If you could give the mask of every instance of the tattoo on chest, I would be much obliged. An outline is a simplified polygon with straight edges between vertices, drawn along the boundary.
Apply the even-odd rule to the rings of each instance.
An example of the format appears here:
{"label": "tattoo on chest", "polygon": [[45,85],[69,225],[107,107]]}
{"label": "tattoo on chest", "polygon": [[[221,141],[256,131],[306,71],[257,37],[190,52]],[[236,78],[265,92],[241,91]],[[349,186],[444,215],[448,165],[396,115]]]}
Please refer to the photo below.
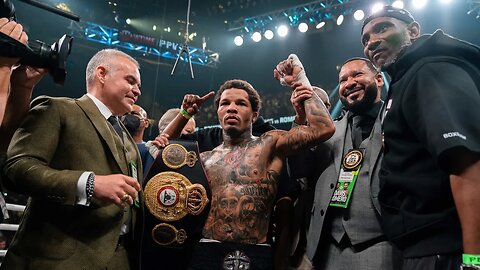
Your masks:
{"label": "tattoo on chest", "polygon": [[230,241],[244,243],[258,243],[265,240],[269,224],[270,214],[277,189],[278,173],[267,168],[268,161],[262,155],[260,142],[236,149],[227,153],[220,151],[211,153],[204,162],[212,193],[212,201],[210,213],[204,228],[204,236],[210,238],[222,241]]}

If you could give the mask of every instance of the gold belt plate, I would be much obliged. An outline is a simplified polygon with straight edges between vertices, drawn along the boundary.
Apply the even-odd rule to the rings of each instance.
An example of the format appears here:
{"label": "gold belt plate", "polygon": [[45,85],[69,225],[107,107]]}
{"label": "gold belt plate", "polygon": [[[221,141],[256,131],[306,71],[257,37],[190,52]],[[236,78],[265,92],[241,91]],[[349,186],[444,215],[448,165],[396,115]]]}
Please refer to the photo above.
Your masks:
{"label": "gold belt plate", "polygon": [[170,222],[179,220],[188,214],[199,215],[203,210],[209,201],[205,188],[200,184],[192,184],[186,176],[176,172],[169,171],[157,174],[148,181],[144,189],[145,199],[145,204],[150,213],[158,219],[162,221]]}
{"label": "gold belt plate", "polygon": [[172,169],[177,169],[185,165],[192,167],[195,165],[198,160],[197,154],[193,151],[188,151],[183,145],[177,144],[168,144],[162,152],[162,159],[165,165]]}
{"label": "gold belt plate", "polygon": [[183,244],[187,238],[187,234],[185,230],[183,229],[178,230],[177,228],[172,225],[166,223],[162,223],[157,225],[152,229],[152,238],[157,244],[162,245],[169,245],[174,243]]}

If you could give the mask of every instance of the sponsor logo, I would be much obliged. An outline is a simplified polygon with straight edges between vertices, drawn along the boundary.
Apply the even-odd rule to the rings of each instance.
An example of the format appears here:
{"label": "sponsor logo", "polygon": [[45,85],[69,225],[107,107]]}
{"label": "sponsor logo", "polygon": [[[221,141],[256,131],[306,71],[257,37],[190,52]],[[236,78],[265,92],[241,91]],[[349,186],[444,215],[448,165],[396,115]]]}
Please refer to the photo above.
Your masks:
{"label": "sponsor logo", "polygon": [[464,140],[466,140],[466,136],[461,134],[458,132],[447,132],[449,133],[444,133],[443,135],[444,139],[455,137],[458,137]]}

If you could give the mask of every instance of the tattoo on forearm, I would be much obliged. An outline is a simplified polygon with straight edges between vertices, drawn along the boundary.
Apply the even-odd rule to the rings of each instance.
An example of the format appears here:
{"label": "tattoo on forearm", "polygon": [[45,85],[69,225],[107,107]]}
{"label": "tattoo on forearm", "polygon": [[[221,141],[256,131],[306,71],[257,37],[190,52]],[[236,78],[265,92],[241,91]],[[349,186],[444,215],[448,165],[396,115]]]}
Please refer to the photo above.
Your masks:
{"label": "tattoo on forearm", "polygon": [[311,98],[306,100],[304,103],[307,120],[309,124],[308,126],[303,125],[295,126],[288,132],[276,131],[270,131],[271,134],[277,132],[281,140],[285,142],[280,151],[286,156],[294,154],[298,151],[306,148],[322,141],[328,139],[334,126],[329,113],[325,106],[318,96],[315,93]]}
{"label": "tattoo on forearm", "polygon": [[[305,110],[307,114],[307,118],[309,123],[312,123],[317,122],[326,126],[330,125],[332,121],[330,115],[323,102],[318,96],[315,92],[312,97],[304,102]],[[308,118],[309,115],[313,117]]]}

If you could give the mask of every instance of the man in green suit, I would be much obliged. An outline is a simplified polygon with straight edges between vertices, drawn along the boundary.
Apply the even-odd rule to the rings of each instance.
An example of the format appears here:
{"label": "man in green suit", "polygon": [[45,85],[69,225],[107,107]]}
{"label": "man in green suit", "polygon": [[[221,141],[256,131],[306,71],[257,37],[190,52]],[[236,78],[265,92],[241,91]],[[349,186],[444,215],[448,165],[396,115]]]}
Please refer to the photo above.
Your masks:
{"label": "man in green suit", "polygon": [[131,111],[132,106],[140,95],[140,78],[138,62],[123,52],[107,48],[94,55],[87,65],[86,74],[87,94],[79,99],[40,97],[33,101],[31,110],[22,125],[15,133],[7,153],[7,161],[4,169],[7,176],[7,187],[17,192],[29,195],[30,199],[19,228],[0,269],[121,269],[135,269],[133,251],[130,244],[134,236],[134,216],[139,204],[135,202],[140,188],[137,179],[142,179],[141,161],[135,143],[122,124],[117,121],[117,117]]}

